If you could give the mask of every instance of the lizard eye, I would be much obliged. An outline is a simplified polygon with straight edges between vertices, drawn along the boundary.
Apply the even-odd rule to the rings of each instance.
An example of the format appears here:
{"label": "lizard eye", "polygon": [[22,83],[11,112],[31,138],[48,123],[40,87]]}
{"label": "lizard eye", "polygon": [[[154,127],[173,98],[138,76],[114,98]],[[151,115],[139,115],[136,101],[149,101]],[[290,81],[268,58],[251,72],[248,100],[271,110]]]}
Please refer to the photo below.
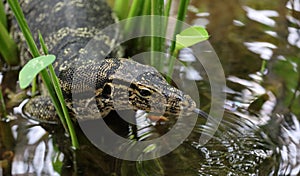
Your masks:
{"label": "lizard eye", "polygon": [[102,95],[108,97],[106,96],[110,96],[112,92],[112,88],[110,84],[106,83],[108,84],[105,84],[102,91]]}
{"label": "lizard eye", "polygon": [[140,88],[139,91],[140,95],[146,97],[151,95],[152,93],[150,89],[146,88]]}

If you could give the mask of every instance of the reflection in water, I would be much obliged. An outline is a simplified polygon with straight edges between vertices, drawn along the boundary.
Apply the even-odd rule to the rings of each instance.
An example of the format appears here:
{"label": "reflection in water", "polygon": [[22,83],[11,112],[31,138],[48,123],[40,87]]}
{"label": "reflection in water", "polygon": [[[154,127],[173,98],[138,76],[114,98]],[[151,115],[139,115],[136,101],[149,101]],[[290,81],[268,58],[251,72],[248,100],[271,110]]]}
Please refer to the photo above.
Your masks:
{"label": "reflection in water", "polygon": [[293,27],[289,27],[288,30],[289,31],[288,42],[292,45],[296,46],[296,47],[300,48],[300,35],[299,37],[300,30]]}
{"label": "reflection in water", "polygon": [[246,42],[244,43],[247,48],[251,51],[257,54],[259,54],[262,59],[268,60],[272,57],[273,53],[273,50],[271,49],[275,49],[278,48],[274,45],[270,43],[264,42]]}
{"label": "reflection in water", "polygon": [[16,143],[17,147],[15,150],[15,156],[12,162],[12,174],[15,175],[29,174],[38,175],[45,175],[43,174],[52,175],[59,175],[54,169],[53,162],[53,158],[56,154],[53,148],[53,141],[50,139],[48,139],[48,135],[44,129],[39,126],[35,126],[35,124],[23,119],[18,119],[18,124],[13,126],[13,132],[16,136]]}
{"label": "reflection in water", "polygon": [[272,19],[272,17],[278,17],[279,13],[273,10],[256,10],[246,6],[245,5],[244,9],[247,13],[247,17],[252,20],[269,26],[271,27],[275,27],[276,23],[275,20]]}
{"label": "reflection in water", "polygon": [[[300,35],[299,30],[299,0],[291,1],[286,0],[276,1],[254,1],[250,0],[246,1],[231,0],[225,2],[214,0],[210,1],[202,0],[194,2],[195,7],[200,7],[198,11],[193,10],[190,15],[197,14],[189,20],[195,24],[200,24],[198,18],[208,20],[207,28],[211,36],[210,40],[222,62],[227,76],[227,95],[226,108],[237,116],[235,121],[243,125],[245,119],[251,121],[249,133],[242,132],[242,135],[233,133],[227,138],[217,133],[214,138],[222,142],[218,144],[206,144],[210,147],[205,146],[198,148],[205,154],[218,153],[216,158],[212,156],[206,158],[207,167],[199,173],[218,174],[221,167],[224,174],[241,175],[267,175],[271,174],[282,175],[296,175],[300,173],[299,134],[299,94],[299,67],[299,39]],[[237,157],[236,162],[240,167],[229,164],[232,160],[231,156]],[[238,128],[234,124],[231,128],[237,131],[245,131],[246,127]],[[226,114],[222,122],[228,126],[227,119],[230,115]],[[208,11],[210,15],[198,17],[197,13],[201,14]],[[252,145],[242,145],[247,142],[240,139],[248,139]],[[216,146],[222,146],[226,151],[222,153]],[[267,68],[262,67],[263,60],[267,60]],[[259,160],[255,160],[253,153],[256,153]],[[226,158],[228,163],[221,161],[222,157]],[[217,166],[215,171],[210,170],[212,166]],[[201,132],[205,131],[208,127],[204,126]],[[223,135],[221,126],[218,131]],[[263,70],[264,76],[259,72]],[[236,148],[226,144],[237,146]],[[212,165],[211,160],[215,160]]]}
{"label": "reflection in water", "polygon": [[279,168],[278,175],[298,175],[300,172],[300,149],[299,151],[300,145],[300,125],[298,120],[296,116],[292,114],[290,114],[277,118],[281,118],[282,120],[280,128],[280,132],[279,141],[281,143],[281,147],[279,147],[280,151],[280,164]]}

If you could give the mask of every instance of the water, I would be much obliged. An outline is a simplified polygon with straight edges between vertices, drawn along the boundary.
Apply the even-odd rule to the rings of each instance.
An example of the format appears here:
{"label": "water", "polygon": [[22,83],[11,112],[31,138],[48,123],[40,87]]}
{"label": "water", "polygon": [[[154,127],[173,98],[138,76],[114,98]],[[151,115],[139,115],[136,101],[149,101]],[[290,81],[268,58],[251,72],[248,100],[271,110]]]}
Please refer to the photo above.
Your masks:
{"label": "water", "polygon": [[[76,153],[78,173],[88,175],[298,175],[300,171],[300,129],[299,122],[300,108],[299,92],[300,26],[300,4],[299,0],[286,1],[282,0],[275,1],[267,0],[262,1],[248,0],[229,0],[225,2],[214,0],[193,0],[190,5],[187,20],[189,24],[205,25],[211,36],[209,40],[221,61],[226,77],[226,86],[225,90],[227,98],[224,104],[226,111],[216,133],[214,129],[217,124],[211,120],[208,124],[204,118],[199,118],[190,136],[177,148],[167,155],[153,160],[135,162],[116,159],[102,152],[91,145],[84,135],[80,135],[82,150]],[[23,174],[44,175],[70,175],[74,167],[72,156],[74,155],[69,148],[69,144],[61,129],[56,129],[50,125],[44,127],[52,132],[56,131],[55,135],[52,135],[34,121],[22,118],[20,114],[22,105],[17,101],[8,101],[8,109],[17,119],[2,125],[1,129],[7,128],[12,130],[15,141],[15,147],[4,148],[0,139],[0,153],[14,151],[14,157],[0,156],[1,163],[0,175],[11,168],[13,175]],[[138,126],[130,126],[113,114],[111,118],[105,121],[115,132],[124,137],[129,138],[135,137],[139,140],[153,139],[163,135],[176,123],[172,121],[161,124],[151,124],[141,116],[137,118]],[[201,107],[205,112],[209,110],[211,99],[210,87],[207,76],[196,64],[191,64],[189,69],[185,70],[188,78],[196,80],[200,93]],[[16,98],[23,100],[24,94],[11,82],[16,82],[16,75],[3,70],[1,78],[3,90],[8,88],[23,98]],[[193,50],[184,50],[180,59],[189,61],[193,54]],[[203,145],[199,139],[202,134],[213,138]],[[145,153],[141,152],[140,157],[145,157]],[[82,132],[78,129],[78,135]]]}

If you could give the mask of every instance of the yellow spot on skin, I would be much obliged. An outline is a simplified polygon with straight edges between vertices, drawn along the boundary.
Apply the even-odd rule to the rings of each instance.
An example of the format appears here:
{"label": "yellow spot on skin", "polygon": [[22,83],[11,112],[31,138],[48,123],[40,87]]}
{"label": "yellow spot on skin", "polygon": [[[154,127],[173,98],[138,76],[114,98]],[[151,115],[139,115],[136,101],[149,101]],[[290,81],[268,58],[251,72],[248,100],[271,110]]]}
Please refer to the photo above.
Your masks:
{"label": "yellow spot on skin", "polygon": [[82,47],[79,51],[80,54],[84,54],[88,52],[83,48]]}
{"label": "yellow spot on skin", "polygon": [[54,12],[60,11],[64,5],[64,3],[63,2],[59,2],[54,6],[53,10],[54,8]]}
{"label": "yellow spot on skin", "polygon": [[46,14],[43,14],[43,13],[39,15],[36,19],[37,22],[41,22],[42,21],[46,18]]}
{"label": "yellow spot on skin", "polygon": [[68,55],[70,53],[71,49],[70,48],[66,48],[64,51],[64,55]]}

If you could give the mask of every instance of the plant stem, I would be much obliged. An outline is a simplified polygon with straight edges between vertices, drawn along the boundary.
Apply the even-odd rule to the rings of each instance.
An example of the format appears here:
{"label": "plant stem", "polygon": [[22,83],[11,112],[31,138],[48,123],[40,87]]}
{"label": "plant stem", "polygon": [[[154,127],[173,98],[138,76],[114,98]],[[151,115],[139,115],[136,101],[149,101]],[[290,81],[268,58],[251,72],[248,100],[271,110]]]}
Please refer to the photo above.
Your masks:
{"label": "plant stem", "polygon": [[79,144],[77,138],[74,127],[73,126],[72,122],[69,115],[68,110],[65,103],[61,89],[59,83],[59,81],[55,73],[54,69],[52,65],[49,65],[48,68],[49,69],[53,84],[54,84],[55,91],[57,95],[64,114],[64,118],[62,118],[63,116],[60,116],[61,118],[61,121],[66,121],[69,133],[70,133],[71,140],[72,142],[72,146],[76,149],[80,148],[79,147]]}
{"label": "plant stem", "polygon": [[[142,16],[146,16],[151,15],[151,0],[144,0],[143,9],[141,13]],[[149,31],[149,26],[148,26],[149,24],[147,20],[145,19],[147,18],[141,18],[142,22],[140,24],[142,25],[140,26],[139,27],[141,34],[145,32],[145,34],[148,29]],[[140,42],[141,44],[145,43],[149,43],[151,42],[146,42],[142,40],[139,40],[139,42],[137,44]],[[139,39],[141,39],[140,37]]]}
{"label": "plant stem", "polygon": [[[144,0],[144,1],[141,13],[138,15],[145,16],[143,17],[141,17],[140,21],[137,23],[141,24],[139,26],[135,26],[135,29],[138,29],[140,34],[145,34],[149,32],[149,26],[148,17],[145,17],[150,15],[151,15],[151,0]],[[136,46],[135,49],[135,50],[140,51],[141,49],[150,48],[149,43],[151,46],[150,37],[139,37],[130,44],[128,45],[132,46]]]}
{"label": "plant stem", "polygon": [[[59,117],[62,118],[65,116],[63,115],[61,106],[58,105],[60,105],[57,95],[55,94],[55,90],[53,86],[50,81],[51,81],[51,79],[46,69],[45,69],[40,72],[40,73],[43,81],[49,93],[51,100],[53,103],[57,112]],[[67,134],[68,133],[67,126],[65,122],[66,121],[62,121],[62,124],[66,130]]]}
{"label": "plant stem", "polygon": [[[161,17],[164,15],[163,6],[164,8],[164,1],[160,0],[152,0],[151,3],[151,14],[153,15],[151,18],[151,65],[156,67],[159,70],[161,70],[162,64],[162,59],[160,58],[155,58],[155,57],[154,51],[161,52],[163,51],[163,42],[162,37],[165,26],[163,22]],[[160,26],[162,27],[157,27]]]}
{"label": "plant stem", "polygon": [[114,9],[114,11],[117,15],[120,20],[125,19],[127,17],[129,8],[129,0],[115,0],[114,5],[113,11]]}
{"label": "plant stem", "polygon": [[172,78],[173,70],[175,61],[179,51],[177,50],[176,50],[171,54],[174,54],[170,57],[168,69],[168,74],[166,75],[168,75],[166,79],[168,83],[171,83],[172,79],[170,78]]}
{"label": "plant stem", "polygon": [[171,6],[172,4],[172,0],[168,0],[166,6],[164,16],[169,17]]}
{"label": "plant stem", "polygon": [[170,51],[169,66],[168,70],[169,70],[168,76],[171,78],[172,76],[173,68],[174,64],[174,59],[176,59],[178,54],[178,52],[175,52],[174,54],[176,43],[176,35],[179,34],[182,29],[182,23],[185,19],[186,14],[188,5],[189,4],[189,0],[181,0],[180,2],[179,9],[177,17],[177,20],[173,36],[173,39],[171,43]]}
{"label": "plant stem", "polygon": [[176,24],[173,36],[173,39],[171,45],[170,52],[170,56],[172,56],[175,49],[176,39],[176,35],[180,32],[182,27],[182,23],[185,19],[186,11],[187,11],[187,7],[189,3],[189,0],[181,0],[180,2],[178,14],[177,19],[178,20]]}
{"label": "plant stem", "polygon": [[144,4],[142,12],[142,15],[150,15],[151,13],[151,0],[144,0]]}
{"label": "plant stem", "polygon": [[137,0],[133,0],[132,3],[132,5],[128,14],[127,18],[130,18],[138,15],[140,10],[142,9],[139,7],[142,7],[144,2],[145,1]]}
{"label": "plant stem", "polygon": [[0,113],[1,111],[0,115],[5,118],[6,118],[7,115],[6,110],[4,99],[2,92],[2,88],[0,85]]}
{"label": "plant stem", "polygon": [[264,61],[263,59],[262,64],[260,71],[262,75],[263,75],[266,69],[266,65],[267,63],[265,59]]}
{"label": "plant stem", "polygon": [[37,86],[36,77],[35,77],[32,82],[31,93],[32,96],[35,96],[36,94]]}
{"label": "plant stem", "polygon": [[16,17],[18,23],[25,38],[31,52],[33,56],[33,57],[37,57],[40,55],[37,47],[31,33],[21,8],[17,0],[8,0],[9,5]]}
{"label": "plant stem", "polygon": [[[135,16],[138,16],[139,12],[141,8],[139,7],[143,7],[143,5],[144,1],[142,0],[133,0],[132,3],[132,5],[128,14],[127,19],[129,19]],[[135,26],[132,26],[130,19],[129,21],[126,22],[128,23],[126,23],[124,31],[125,35],[130,33],[131,29]]]}
{"label": "plant stem", "polygon": [[18,50],[17,47],[16,43],[11,38],[7,30],[3,24],[1,22],[0,24],[0,53],[3,57],[6,63],[10,65],[15,65],[19,64]]}
{"label": "plant stem", "polygon": [[167,31],[168,22],[168,18],[170,14],[171,4],[172,6],[172,0],[168,0],[165,8],[164,16],[167,17],[165,19],[164,26],[165,24],[164,37]]}
{"label": "plant stem", "polygon": [[12,39],[9,34],[7,28],[8,28],[6,15],[5,12],[3,1],[0,1],[0,53],[3,57],[6,63],[10,65],[15,65],[19,64],[18,50],[17,47],[16,43]]}
{"label": "plant stem", "polygon": [[7,24],[7,20],[5,11],[3,1],[0,1],[0,22],[5,28],[6,30],[8,26]]}

